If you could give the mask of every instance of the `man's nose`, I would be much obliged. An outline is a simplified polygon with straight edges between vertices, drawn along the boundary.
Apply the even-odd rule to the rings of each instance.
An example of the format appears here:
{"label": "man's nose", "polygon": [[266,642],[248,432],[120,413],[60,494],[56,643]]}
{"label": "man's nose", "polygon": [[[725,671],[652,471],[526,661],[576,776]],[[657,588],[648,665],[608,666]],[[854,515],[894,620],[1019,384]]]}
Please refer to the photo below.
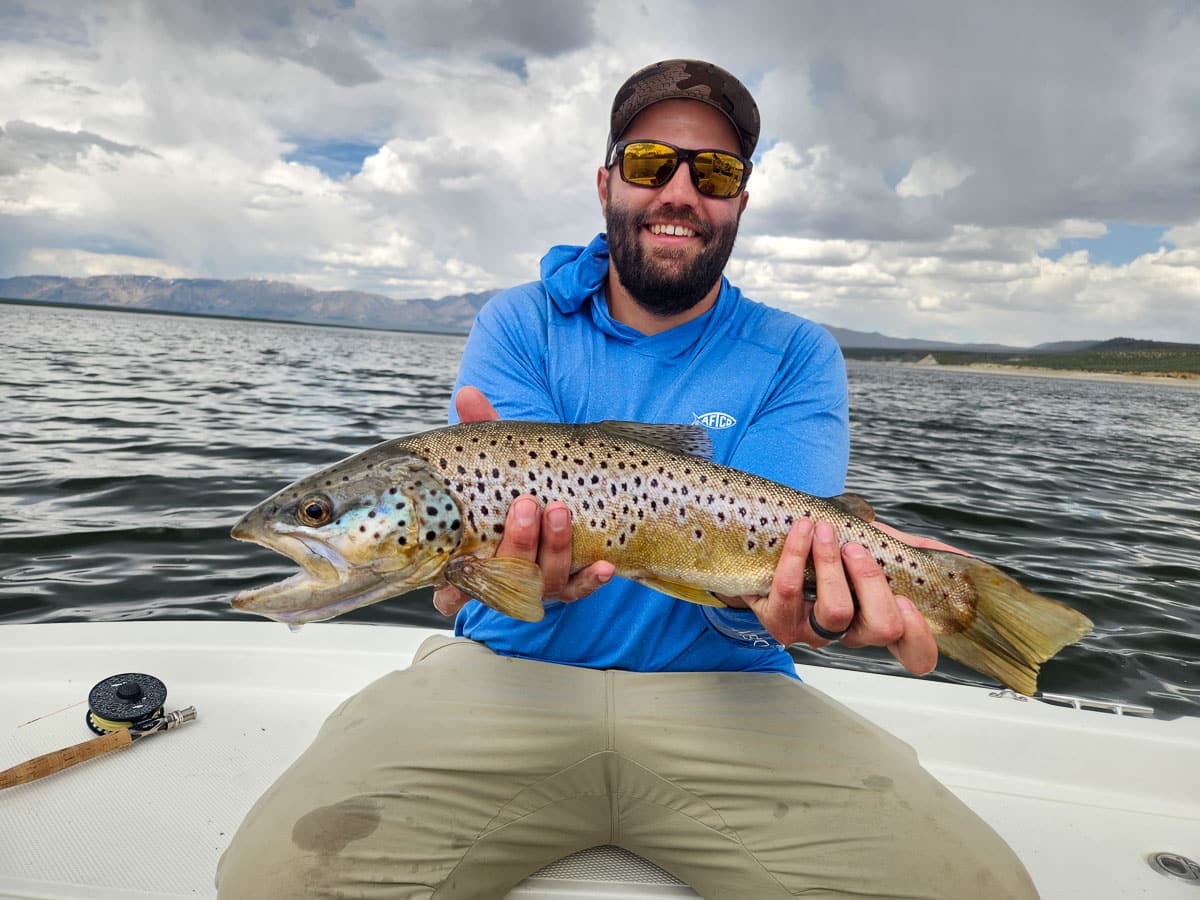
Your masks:
{"label": "man's nose", "polygon": [[659,197],[667,202],[679,205],[696,206],[700,196],[692,182],[690,163],[681,161],[669,181],[659,189]]}

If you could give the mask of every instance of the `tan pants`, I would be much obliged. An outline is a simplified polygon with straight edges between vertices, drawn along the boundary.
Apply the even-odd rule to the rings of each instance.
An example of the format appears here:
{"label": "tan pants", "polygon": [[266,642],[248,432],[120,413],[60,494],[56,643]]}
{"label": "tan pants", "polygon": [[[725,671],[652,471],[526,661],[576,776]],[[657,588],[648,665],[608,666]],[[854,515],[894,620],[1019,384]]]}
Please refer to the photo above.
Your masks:
{"label": "tan pants", "polygon": [[220,898],[498,898],[542,865],[592,845],[618,844],[675,874],[707,898],[945,898],[983,900],[1037,897],[1021,862],[990,828],[920,767],[911,748],[817,691],[782,675],[742,673],[649,674],[586,669],[500,657],[471,640],[434,637],[423,643],[411,668],[385,676],[343,704],[328,719],[312,745],[251,810],[217,868]]}

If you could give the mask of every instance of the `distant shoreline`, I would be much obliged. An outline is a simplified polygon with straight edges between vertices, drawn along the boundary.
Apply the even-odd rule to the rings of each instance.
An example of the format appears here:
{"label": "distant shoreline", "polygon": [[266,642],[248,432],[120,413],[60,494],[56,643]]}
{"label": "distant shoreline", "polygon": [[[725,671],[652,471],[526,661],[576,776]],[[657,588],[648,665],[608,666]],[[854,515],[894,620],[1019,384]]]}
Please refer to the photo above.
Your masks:
{"label": "distant shoreline", "polygon": [[916,363],[896,363],[906,368],[917,368],[931,371],[960,372],[983,374],[997,374],[1021,377],[1038,377],[1115,382],[1155,384],[1200,388],[1200,375],[1189,373],[1173,373],[1151,374],[1123,373],[1008,365],[991,363],[921,365]]}

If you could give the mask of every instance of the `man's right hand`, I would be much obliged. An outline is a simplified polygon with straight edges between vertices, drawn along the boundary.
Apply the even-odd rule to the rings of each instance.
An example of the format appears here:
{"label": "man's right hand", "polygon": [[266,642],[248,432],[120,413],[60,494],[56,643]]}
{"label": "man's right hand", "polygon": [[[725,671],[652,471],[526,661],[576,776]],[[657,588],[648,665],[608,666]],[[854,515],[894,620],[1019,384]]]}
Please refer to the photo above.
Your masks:
{"label": "man's right hand", "polygon": [[[512,500],[507,514],[503,538],[496,552],[496,556],[521,558],[537,562],[543,573],[545,598],[569,602],[584,597],[612,579],[616,567],[606,561],[598,561],[573,574],[571,570],[571,522],[569,508],[560,501],[551,502],[542,510],[537,499],[526,494]],[[495,420],[500,417],[481,392],[472,387],[464,387],[454,399],[460,420],[464,423]],[[436,609],[446,616],[454,616],[470,598],[455,587],[444,583],[435,590],[433,603]]]}

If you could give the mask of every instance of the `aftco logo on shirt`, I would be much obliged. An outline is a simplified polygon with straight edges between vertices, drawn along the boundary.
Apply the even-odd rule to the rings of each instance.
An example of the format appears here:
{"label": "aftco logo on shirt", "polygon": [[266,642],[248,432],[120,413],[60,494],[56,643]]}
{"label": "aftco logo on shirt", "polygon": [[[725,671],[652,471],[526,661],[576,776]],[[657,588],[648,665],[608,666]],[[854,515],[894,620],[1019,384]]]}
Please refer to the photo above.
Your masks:
{"label": "aftco logo on shirt", "polygon": [[727,413],[715,411],[699,415],[693,414],[693,424],[699,424],[710,429],[724,429],[732,427],[737,424],[737,420]]}

